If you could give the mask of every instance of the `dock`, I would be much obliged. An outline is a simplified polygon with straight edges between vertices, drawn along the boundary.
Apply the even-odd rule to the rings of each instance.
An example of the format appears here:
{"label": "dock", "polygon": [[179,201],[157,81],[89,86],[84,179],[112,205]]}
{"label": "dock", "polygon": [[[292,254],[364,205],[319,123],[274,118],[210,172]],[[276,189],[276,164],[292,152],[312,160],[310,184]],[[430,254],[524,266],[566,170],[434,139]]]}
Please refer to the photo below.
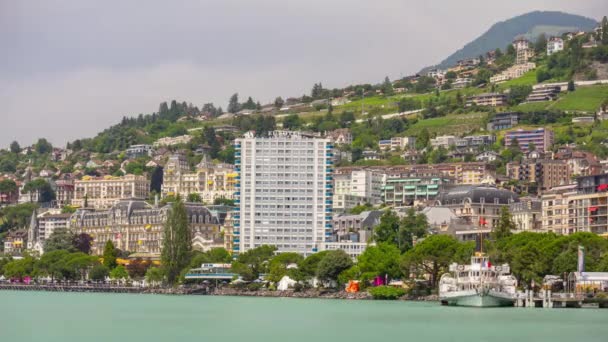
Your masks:
{"label": "dock", "polygon": [[590,297],[583,293],[554,293],[550,290],[543,290],[536,292],[529,290],[518,292],[514,304],[515,307],[530,308],[583,308],[587,307],[608,308],[608,298],[604,298]]}

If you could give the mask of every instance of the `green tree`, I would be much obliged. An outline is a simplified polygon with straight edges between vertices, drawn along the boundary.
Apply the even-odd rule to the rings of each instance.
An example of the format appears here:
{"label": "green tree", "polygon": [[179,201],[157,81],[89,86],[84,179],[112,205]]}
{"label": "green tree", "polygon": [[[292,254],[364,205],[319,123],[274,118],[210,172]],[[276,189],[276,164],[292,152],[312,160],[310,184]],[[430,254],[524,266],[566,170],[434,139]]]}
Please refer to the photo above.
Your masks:
{"label": "green tree", "polygon": [[34,150],[39,154],[46,154],[52,152],[53,147],[52,146],[45,138],[38,139],[38,140],[34,146]]}
{"label": "green tree", "polygon": [[419,132],[419,133],[416,139],[416,148],[418,149],[422,149],[428,146],[429,146],[430,139],[430,135],[428,129],[424,128]]}
{"label": "green tree", "polygon": [[202,199],[200,195],[197,193],[189,193],[187,197],[187,202],[202,203]]}
{"label": "green tree", "polygon": [[329,251],[320,261],[317,268],[317,278],[325,282],[338,281],[338,276],[344,271],[348,269],[353,266],[353,262],[349,255],[342,250],[337,250],[333,251]]}
{"label": "green tree", "polygon": [[541,33],[537,38],[537,39],[534,45],[535,52],[538,56],[539,55],[545,52],[547,47],[547,39],[545,34],[543,33]]}
{"label": "green tree", "polygon": [[599,40],[601,40],[601,43],[604,45],[608,45],[608,20],[606,16],[604,16],[601,22],[601,36]]}
{"label": "green tree", "polygon": [[4,266],[3,271],[5,278],[10,279],[14,279],[23,280],[24,277],[31,276],[35,275],[36,263],[36,259],[31,256],[26,254],[22,259],[14,260],[10,261]]}
{"label": "green tree", "polygon": [[301,120],[299,115],[297,114],[289,114],[283,121],[283,128],[290,130],[296,130],[302,127],[302,120]]}
{"label": "green tree", "polygon": [[414,208],[409,208],[400,223],[398,241],[398,246],[401,251],[405,251],[412,248],[415,239],[421,238],[427,235],[429,226],[426,215],[419,213],[418,214]]}
{"label": "green tree", "polygon": [[116,261],[118,253],[118,252],[113,243],[111,240],[108,240],[105,245],[104,247],[103,256],[103,265],[107,267],[107,268],[111,270],[115,268],[117,265],[117,261]]}
{"label": "green tree", "polygon": [[330,251],[322,251],[310,255],[303,260],[298,264],[298,269],[304,276],[304,277],[309,279],[315,277],[317,273],[319,263],[326,255]]}
{"label": "green tree", "polygon": [[30,193],[30,198],[33,199],[33,195],[35,192],[38,196],[38,202],[43,203],[50,202],[56,198],[55,193],[50,184],[44,178],[39,178],[26,183],[23,189],[23,193]]}
{"label": "green tree", "polygon": [[188,265],[191,248],[191,235],[186,209],[183,202],[179,198],[173,204],[168,216],[164,229],[163,247],[161,255],[161,260],[167,280],[171,284],[175,284],[182,269]]}
{"label": "green tree", "polygon": [[368,246],[358,258],[358,264],[359,268],[362,273],[370,273],[374,276],[383,276],[387,275],[390,278],[399,278],[401,275],[400,264],[399,266],[400,250],[395,245],[387,243],[380,243],[376,246]]}
{"label": "green tree", "polygon": [[442,272],[447,271],[448,266],[453,260],[454,256],[460,247],[458,241],[452,237],[447,235],[430,235],[403,255],[401,262],[401,269],[406,276],[413,273],[419,276],[426,274],[430,275],[430,285],[433,289],[439,280],[439,276]]}
{"label": "green tree", "polygon": [[13,141],[10,145],[10,151],[15,154],[16,154],[21,152],[21,148],[18,142],[17,141]]}
{"label": "green tree", "polygon": [[292,279],[301,277],[292,277],[292,275],[287,268],[290,264],[297,264],[301,262],[304,258],[298,253],[286,252],[287,253],[282,253],[276,256],[270,260],[269,267],[269,271],[268,280],[275,282],[279,282],[285,275],[289,275]]}
{"label": "green tree", "polygon": [[390,210],[384,213],[381,217],[380,223],[374,227],[374,240],[379,243],[390,243],[394,245],[398,245],[398,235],[400,228],[400,222],[399,218],[394,211]]}
{"label": "green tree", "polygon": [[64,250],[70,252],[75,252],[76,250],[73,245],[74,235],[68,230],[64,228],[56,228],[51,234],[48,239],[45,240],[44,245],[44,252],[47,253],[58,250]]}
{"label": "green tree", "polygon": [[252,281],[258,278],[261,273],[268,273],[268,265],[270,260],[274,255],[277,249],[275,246],[264,245],[259,247],[251,249],[239,255],[237,259],[232,266],[234,271],[240,275],[245,281]]}
{"label": "green tree", "polygon": [[150,267],[146,272],[145,278],[147,282],[153,285],[160,284],[164,277],[163,269],[155,267]]}
{"label": "green tree", "polygon": [[58,279],[62,279],[65,271],[65,261],[70,254],[67,250],[55,250],[48,252],[44,253],[37,264],[37,273],[43,275],[49,276],[53,280]]}
{"label": "green tree", "polygon": [[282,108],[285,102],[284,101],[282,97],[276,97],[274,103],[275,108],[280,109]]}
{"label": "green tree", "polygon": [[512,217],[510,212],[508,206],[502,206],[500,212],[499,222],[492,232],[492,239],[495,241],[502,239],[509,236],[516,228],[516,226],[512,219]]}
{"label": "green tree", "polygon": [[0,181],[0,193],[4,193],[4,194],[16,192],[18,188],[16,183],[13,180],[9,179],[5,179]]}
{"label": "green tree", "polygon": [[71,274],[75,275],[77,277],[74,279],[85,280],[88,272],[95,264],[99,264],[97,257],[88,255],[80,252],[76,252],[71,254],[64,259],[65,265],[66,270]]}
{"label": "green tree", "polygon": [[124,279],[128,279],[129,275],[125,267],[121,265],[118,266],[111,270],[109,275],[111,279],[115,279],[117,280]]}
{"label": "green tree", "polygon": [[569,80],[567,87],[567,90],[570,92],[575,91],[575,85],[573,80]]}
{"label": "green tree", "polygon": [[390,80],[388,76],[386,76],[383,83],[381,88],[382,92],[385,96],[392,96],[394,93],[392,82]]}
{"label": "green tree", "polygon": [[89,277],[91,280],[98,281],[104,281],[109,274],[109,269],[105,266],[101,264],[96,264],[98,265],[93,266],[90,271],[89,273]]}
{"label": "green tree", "polygon": [[229,102],[227,109],[228,112],[233,114],[238,112],[240,110],[240,106],[238,98],[238,93],[235,93],[230,97]]}

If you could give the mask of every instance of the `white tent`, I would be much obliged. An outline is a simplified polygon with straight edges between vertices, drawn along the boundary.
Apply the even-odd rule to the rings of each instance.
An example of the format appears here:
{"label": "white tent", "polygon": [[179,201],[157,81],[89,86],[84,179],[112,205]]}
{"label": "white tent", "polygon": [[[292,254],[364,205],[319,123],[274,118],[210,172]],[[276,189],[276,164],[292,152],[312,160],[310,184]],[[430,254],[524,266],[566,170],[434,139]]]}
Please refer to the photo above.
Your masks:
{"label": "white tent", "polygon": [[281,291],[285,291],[286,290],[290,287],[294,286],[297,282],[289,277],[288,276],[284,276],[278,283],[277,286],[277,290]]}

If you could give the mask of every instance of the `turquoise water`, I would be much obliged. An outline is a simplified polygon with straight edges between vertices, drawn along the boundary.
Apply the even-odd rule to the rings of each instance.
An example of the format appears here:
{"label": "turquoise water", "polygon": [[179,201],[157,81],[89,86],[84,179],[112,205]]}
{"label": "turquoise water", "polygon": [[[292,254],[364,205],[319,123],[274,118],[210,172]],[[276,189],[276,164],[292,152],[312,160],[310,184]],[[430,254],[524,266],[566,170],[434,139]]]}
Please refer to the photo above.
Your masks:
{"label": "turquoise water", "polygon": [[608,309],[535,309],[513,308],[484,309],[445,307],[432,303],[266,298],[113,294],[26,292],[0,291],[0,341],[180,341],[300,341],[314,342],[325,341],[493,341],[548,341],[557,342],[608,341]]}

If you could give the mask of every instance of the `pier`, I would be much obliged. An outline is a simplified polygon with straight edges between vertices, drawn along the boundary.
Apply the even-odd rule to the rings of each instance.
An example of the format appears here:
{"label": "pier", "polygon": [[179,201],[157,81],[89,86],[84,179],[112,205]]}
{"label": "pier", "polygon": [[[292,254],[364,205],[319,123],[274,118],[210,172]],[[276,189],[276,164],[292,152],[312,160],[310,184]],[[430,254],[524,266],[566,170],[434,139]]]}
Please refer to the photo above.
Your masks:
{"label": "pier", "polygon": [[517,292],[515,303],[514,304],[515,307],[529,308],[582,308],[587,307],[608,308],[608,298],[590,297],[582,293],[554,293],[550,290],[543,290],[536,292],[529,290]]}

